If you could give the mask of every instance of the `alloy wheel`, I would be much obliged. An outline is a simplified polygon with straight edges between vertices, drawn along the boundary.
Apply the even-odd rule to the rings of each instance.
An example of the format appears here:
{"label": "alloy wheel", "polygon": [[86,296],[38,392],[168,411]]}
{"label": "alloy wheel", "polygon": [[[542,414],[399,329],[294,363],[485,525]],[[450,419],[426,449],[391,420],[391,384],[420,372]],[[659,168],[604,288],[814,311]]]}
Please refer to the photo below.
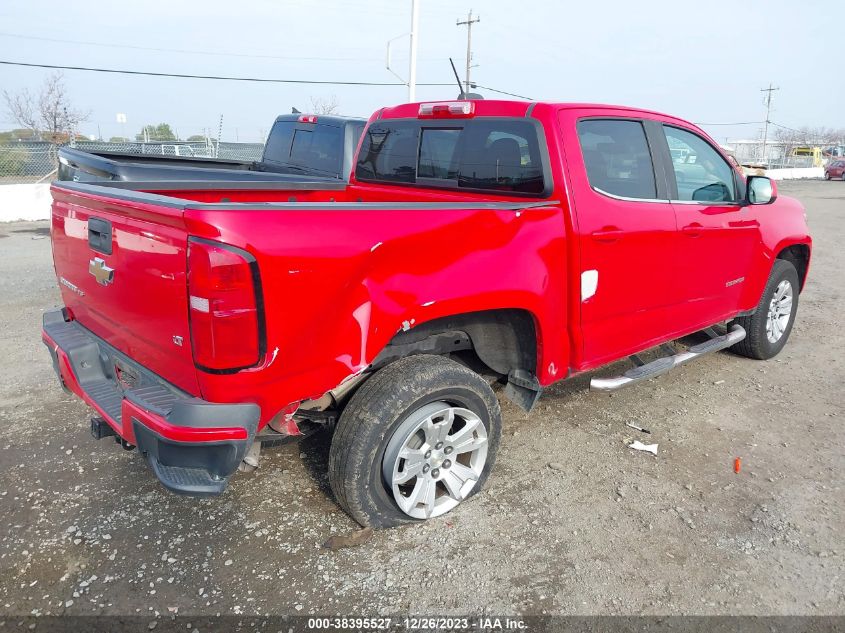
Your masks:
{"label": "alloy wheel", "polygon": [[766,328],[766,334],[770,343],[777,343],[783,335],[789,323],[791,317],[793,300],[793,292],[792,285],[789,280],[783,280],[777,287],[771,299],[767,315]]}
{"label": "alloy wheel", "polygon": [[487,430],[481,418],[469,409],[453,406],[445,402],[434,402],[423,406],[410,413],[393,434],[386,448],[382,466],[383,477],[396,503],[405,514],[419,520],[438,516],[448,512],[469,496],[481,475],[487,460],[488,445]]}

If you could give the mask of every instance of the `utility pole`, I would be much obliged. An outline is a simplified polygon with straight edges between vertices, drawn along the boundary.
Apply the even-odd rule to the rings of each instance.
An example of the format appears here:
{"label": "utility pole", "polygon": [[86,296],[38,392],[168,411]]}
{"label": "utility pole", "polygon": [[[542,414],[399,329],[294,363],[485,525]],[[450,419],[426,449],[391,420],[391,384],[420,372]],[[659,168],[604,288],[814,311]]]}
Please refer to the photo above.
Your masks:
{"label": "utility pole", "polygon": [[[411,28],[410,32],[393,38],[387,41],[386,60],[386,69],[408,86],[408,101],[412,102],[416,101],[416,86],[417,62],[419,9],[419,0],[411,0]],[[405,36],[409,36],[409,75],[407,81],[392,69],[391,64],[391,48],[394,41],[404,38]]]}
{"label": "utility pole", "polygon": [[415,91],[416,87],[416,76],[417,60],[418,38],[419,4],[419,0],[411,0],[411,11],[412,15],[410,37],[410,55],[409,68],[408,91],[408,101],[412,102],[416,101]]}
{"label": "utility pole", "polygon": [[466,21],[457,20],[456,25],[460,26],[465,25],[467,26],[467,42],[466,65],[465,87],[464,91],[467,95],[470,91],[470,73],[472,56],[471,43],[472,24],[480,22],[480,17],[472,18],[472,10],[470,10],[467,17]]}
{"label": "utility pole", "polygon": [[768,127],[770,123],[770,116],[772,97],[772,92],[779,90],[779,87],[773,87],[770,81],[769,87],[765,89],[761,89],[761,92],[767,93],[764,99],[764,103],[766,106],[766,115],[764,127],[761,162],[766,163],[766,152],[768,131]]}
{"label": "utility pole", "polygon": [[222,135],[223,123],[223,116],[221,113],[220,117],[218,130],[217,143],[217,148],[215,152],[215,157],[217,158],[219,157],[220,143]]}

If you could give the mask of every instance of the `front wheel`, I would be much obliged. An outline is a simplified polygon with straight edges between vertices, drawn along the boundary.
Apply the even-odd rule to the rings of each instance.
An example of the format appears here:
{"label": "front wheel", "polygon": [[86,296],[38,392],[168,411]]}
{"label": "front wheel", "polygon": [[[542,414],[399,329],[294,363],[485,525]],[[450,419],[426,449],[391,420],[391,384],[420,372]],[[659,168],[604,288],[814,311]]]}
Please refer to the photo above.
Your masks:
{"label": "front wheel", "polygon": [[735,352],[746,357],[763,360],[769,359],[778,354],[785,345],[791,332],[798,306],[799,288],[799,279],[796,269],[790,262],[778,259],[774,263],[770,276],[756,310],[752,315],[738,318],[734,321],[746,329],[747,334],[745,339],[732,347]]}
{"label": "front wheel", "polygon": [[481,488],[494,464],[501,432],[501,412],[494,393],[485,380],[461,364],[440,356],[418,355],[401,359],[380,370],[357,391],[342,413],[330,448],[329,467],[330,485],[340,506],[361,525],[384,528],[439,516],[453,509]]}

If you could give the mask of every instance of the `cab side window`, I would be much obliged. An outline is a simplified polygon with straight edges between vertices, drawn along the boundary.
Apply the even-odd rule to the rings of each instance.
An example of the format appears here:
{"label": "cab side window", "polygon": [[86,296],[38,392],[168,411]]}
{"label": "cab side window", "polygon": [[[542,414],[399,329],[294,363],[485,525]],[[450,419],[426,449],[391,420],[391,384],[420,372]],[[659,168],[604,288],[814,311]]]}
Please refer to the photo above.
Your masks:
{"label": "cab side window", "polygon": [[657,196],[653,164],[643,125],[640,121],[601,119],[586,119],[578,123],[577,130],[588,178],[592,188],[602,193],[627,198],[654,200]]}
{"label": "cab side window", "polygon": [[734,170],[709,143],[697,135],[682,129],[664,125],[663,128],[668,144],[678,190],[678,200],[683,201],[714,202],[735,202],[737,198]]}

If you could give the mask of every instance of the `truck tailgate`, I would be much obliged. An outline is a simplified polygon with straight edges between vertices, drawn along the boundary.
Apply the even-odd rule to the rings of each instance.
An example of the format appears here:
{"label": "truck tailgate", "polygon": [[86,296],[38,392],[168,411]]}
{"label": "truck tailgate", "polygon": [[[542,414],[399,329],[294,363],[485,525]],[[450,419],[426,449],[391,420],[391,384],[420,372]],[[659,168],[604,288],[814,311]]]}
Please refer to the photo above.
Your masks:
{"label": "truck tailgate", "polygon": [[186,271],[187,263],[187,236],[181,207],[176,201],[160,196],[150,196],[144,201],[125,199],[104,189],[102,193],[75,191],[58,183],[53,185],[52,225],[51,229],[54,263],[64,303],[76,321],[111,345],[154,373],[191,394],[198,395],[199,391],[190,343]]}

